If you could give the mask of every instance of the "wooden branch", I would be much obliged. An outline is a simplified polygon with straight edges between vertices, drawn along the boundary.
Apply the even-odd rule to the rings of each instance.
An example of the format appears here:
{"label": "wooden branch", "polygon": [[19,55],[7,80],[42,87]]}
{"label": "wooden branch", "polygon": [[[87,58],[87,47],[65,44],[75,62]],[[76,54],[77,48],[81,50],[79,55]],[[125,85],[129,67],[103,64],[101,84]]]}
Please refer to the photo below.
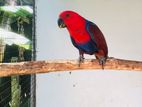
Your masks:
{"label": "wooden branch", "polygon": [[[98,60],[85,60],[85,62],[80,65],[80,67],[79,68],[77,60],[53,60],[51,61],[33,61],[29,62],[11,63],[1,63],[0,66],[0,77],[10,76],[15,75],[23,75],[39,73],[44,73],[64,71],[68,71],[83,70],[93,70],[102,69],[102,67],[98,64]],[[138,71],[142,71],[142,62],[138,61],[125,60],[121,59],[109,58],[106,63],[104,67],[104,69],[115,70],[129,70]]]}

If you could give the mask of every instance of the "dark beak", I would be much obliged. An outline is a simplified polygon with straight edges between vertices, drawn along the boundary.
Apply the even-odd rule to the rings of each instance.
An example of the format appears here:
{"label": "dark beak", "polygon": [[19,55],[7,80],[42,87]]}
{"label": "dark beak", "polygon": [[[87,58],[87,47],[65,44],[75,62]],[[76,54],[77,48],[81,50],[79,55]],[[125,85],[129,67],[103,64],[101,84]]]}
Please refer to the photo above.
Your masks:
{"label": "dark beak", "polygon": [[58,26],[61,28],[65,28],[66,26],[64,22],[60,17],[58,20]]}

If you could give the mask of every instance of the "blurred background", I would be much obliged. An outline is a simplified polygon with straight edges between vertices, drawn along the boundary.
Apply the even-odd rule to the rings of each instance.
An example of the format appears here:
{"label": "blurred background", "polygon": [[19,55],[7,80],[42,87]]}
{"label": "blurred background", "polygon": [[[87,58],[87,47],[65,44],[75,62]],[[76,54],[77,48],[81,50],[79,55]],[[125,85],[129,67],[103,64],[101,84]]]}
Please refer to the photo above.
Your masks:
{"label": "blurred background", "polygon": [[[142,37],[142,5],[141,7],[142,1],[140,0],[127,0],[123,1],[113,0],[66,0],[36,0],[36,7],[37,10],[36,15],[36,24],[37,46],[37,60],[62,59],[78,59],[78,49],[74,48],[71,42],[67,29],[62,29],[58,28],[57,23],[58,15],[64,10],[72,10],[77,12],[84,17],[89,20],[97,24],[102,31],[106,39],[108,45],[109,51],[109,56],[118,58],[134,60],[142,60],[142,41],[141,43]],[[109,71],[103,70],[90,72],[83,71],[73,72],[70,76],[69,72],[43,74],[37,75],[37,92],[36,90],[37,98],[37,107],[95,107],[93,106],[100,107],[142,107],[142,72],[116,71]],[[94,56],[90,56],[86,55],[85,58],[94,58]]]}
{"label": "blurred background", "polygon": [[[33,28],[33,0],[0,0],[0,63],[9,63],[34,60],[33,59],[33,45],[33,41],[32,41],[34,33]],[[0,80],[0,107],[34,107],[33,98],[34,100],[33,95],[35,87],[35,80],[33,80],[33,75],[18,76],[17,74],[17,76],[5,77],[1,77]]]}

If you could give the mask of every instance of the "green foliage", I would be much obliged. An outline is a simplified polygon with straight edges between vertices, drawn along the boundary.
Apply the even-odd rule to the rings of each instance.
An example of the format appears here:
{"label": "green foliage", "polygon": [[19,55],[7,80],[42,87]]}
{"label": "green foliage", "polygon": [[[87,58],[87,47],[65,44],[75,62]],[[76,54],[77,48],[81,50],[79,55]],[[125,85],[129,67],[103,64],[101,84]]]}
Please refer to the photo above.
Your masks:
{"label": "green foliage", "polygon": [[15,14],[17,18],[18,22],[20,19],[20,23],[24,23],[24,22],[29,24],[30,22],[29,18],[33,17],[32,16],[32,14],[27,11],[23,9],[19,9],[21,10],[18,10]]}
{"label": "green foliage", "polygon": [[12,76],[11,79],[11,86],[12,98],[10,104],[9,102],[10,107],[20,107],[20,100],[21,86],[19,84],[19,76]]}
{"label": "green foliage", "polygon": [[[9,11],[4,11],[0,6],[0,25],[2,25],[4,19],[10,18],[13,19],[14,16],[15,18],[15,14],[13,14],[13,13]],[[12,20],[12,21],[13,21],[14,20]]]}
{"label": "green foliage", "polygon": [[[10,18],[10,22],[11,30],[17,33],[22,33],[20,32],[19,32],[19,28],[22,26],[24,28],[24,32],[23,32],[26,37],[31,40],[32,40],[32,19],[33,17],[31,13],[23,9],[19,9],[18,11],[14,13],[9,11],[4,11],[1,7],[0,10],[0,25],[2,25],[4,19],[6,21],[7,18]],[[6,23],[5,21],[4,23]]]}

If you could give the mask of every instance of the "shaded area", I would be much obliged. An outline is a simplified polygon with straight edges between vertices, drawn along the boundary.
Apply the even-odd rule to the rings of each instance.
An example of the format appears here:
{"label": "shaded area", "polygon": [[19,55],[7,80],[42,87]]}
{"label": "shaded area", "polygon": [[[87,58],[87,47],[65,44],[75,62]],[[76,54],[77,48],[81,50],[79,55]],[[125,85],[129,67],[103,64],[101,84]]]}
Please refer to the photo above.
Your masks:
{"label": "shaded area", "polygon": [[[24,107],[30,107],[30,102],[31,84],[31,75],[27,75],[23,76],[19,76],[5,77],[0,78],[0,107],[19,107],[17,106]],[[23,8],[20,8],[20,10],[18,6],[18,10],[15,12],[3,9],[3,5],[9,5],[9,1],[5,0],[0,0],[0,27],[5,29],[16,33],[21,34],[26,37],[30,40],[32,40],[32,22],[33,16],[30,12]],[[16,44],[8,45],[9,44],[4,44],[5,46],[3,54],[1,60],[2,63],[8,63],[24,61],[29,61],[33,58],[32,57],[31,45],[29,49],[25,49]],[[18,5],[28,5],[32,6],[33,0],[17,0],[16,3]],[[1,40],[2,41],[6,41],[4,40],[9,38],[3,38],[5,39],[0,38]],[[1,42],[0,47],[2,47],[2,43],[4,42]],[[13,7],[17,8],[16,6]],[[0,54],[2,53],[1,51]]]}

